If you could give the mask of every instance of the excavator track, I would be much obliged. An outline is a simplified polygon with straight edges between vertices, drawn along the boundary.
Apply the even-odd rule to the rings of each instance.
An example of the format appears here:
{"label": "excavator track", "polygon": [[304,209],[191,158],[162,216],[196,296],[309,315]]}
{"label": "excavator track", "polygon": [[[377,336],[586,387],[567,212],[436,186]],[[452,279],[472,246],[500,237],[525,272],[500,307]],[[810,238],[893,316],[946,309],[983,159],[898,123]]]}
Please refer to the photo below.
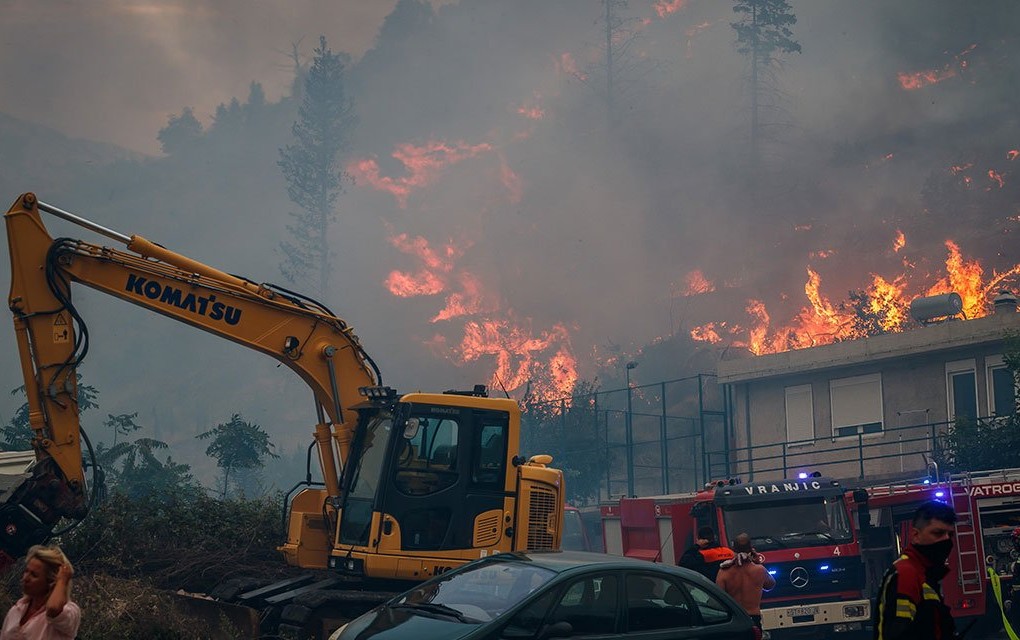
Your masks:
{"label": "excavator track", "polygon": [[258,621],[259,632],[262,637],[276,637],[297,640],[325,640],[335,629],[398,594],[400,590],[390,590],[365,588],[358,582],[322,572],[311,572],[269,583],[252,578],[233,578],[219,585],[209,594],[214,602],[250,611]]}

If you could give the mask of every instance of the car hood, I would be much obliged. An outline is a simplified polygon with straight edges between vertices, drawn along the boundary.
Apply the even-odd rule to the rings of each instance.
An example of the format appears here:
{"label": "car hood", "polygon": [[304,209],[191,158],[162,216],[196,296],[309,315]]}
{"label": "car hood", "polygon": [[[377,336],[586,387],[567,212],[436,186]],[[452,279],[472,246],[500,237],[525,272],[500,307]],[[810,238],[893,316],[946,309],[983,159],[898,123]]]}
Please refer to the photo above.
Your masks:
{"label": "car hood", "polygon": [[382,607],[374,610],[349,623],[340,636],[340,640],[456,640],[478,629],[480,625],[463,623],[453,620],[436,617],[409,609]]}

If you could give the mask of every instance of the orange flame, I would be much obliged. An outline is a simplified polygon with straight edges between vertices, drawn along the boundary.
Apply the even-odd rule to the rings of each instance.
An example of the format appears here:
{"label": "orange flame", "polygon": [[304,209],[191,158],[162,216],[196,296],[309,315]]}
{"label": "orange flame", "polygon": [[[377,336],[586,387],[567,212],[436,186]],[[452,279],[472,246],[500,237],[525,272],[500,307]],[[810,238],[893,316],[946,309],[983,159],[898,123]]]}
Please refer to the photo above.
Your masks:
{"label": "orange flame", "polygon": [[997,184],[999,188],[1003,188],[1004,184],[1004,180],[1001,174],[992,169],[989,169],[988,172],[989,179],[993,181]]}
{"label": "orange flame", "polygon": [[682,295],[687,296],[709,293],[715,291],[715,285],[708,280],[700,270],[694,270],[685,275],[685,282],[686,286]]}
{"label": "orange flame", "polygon": [[534,92],[533,97],[530,101],[526,101],[517,108],[517,113],[530,120],[542,120],[545,116],[545,111],[540,105],[542,96],[539,92]]}
{"label": "orange flame", "polygon": [[414,274],[393,270],[385,280],[385,285],[392,294],[399,297],[410,297],[440,294],[445,288],[444,283],[432,273],[427,271],[420,271]]}
{"label": "orange flame", "polygon": [[[808,267],[808,279],[803,290],[810,304],[802,308],[789,325],[774,327],[764,303],[759,300],[749,300],[745,311],[752,321],[747,330],[737,325],[729,328],[723,323],[707,323],[690,331],[692,339],[714,343],[723,340],[720,330],[726,331],[732,346],[744,347],[756,355],[771,353],[863,337],[854,326],[855,310],[833,305],[821,292],[821,278],[817,272]],[[919,295],[928,296],[951,292],[957,292],[963,300],[963,311],[967,318],[981,317],[990,312],[989,298],[1007,279],[1020,277],[1020,263],[1002,273],[993,272],[988,278],[977,260],[966,260],[955,242],[947,240],[946,275],[921,292],[910,293],[908,277],[903,273],[891,279],[872,273],[871,282],[863,291],[864,308],[885,332],[902,332],[908,325],[909,301]],[[900,231],[894,247],[905,247],[905,239]]]}
{"label": "orange flame", "polygon": [[703,341],[715,344],[722,342],[722,338],[716,330],[716,323],[710,322],[706,324],[695,328],[690,331],[691,338],[696,341]]}
{"label": "orange flame", "polygon": [[968,67],[968,62],[964,57],[975,49],[978,45],[972,44],[954,57],[954,62],[947,64],[941,69],[935,69],[913,73],[907,73],[901,72],[897,74],[901,87],[905,90],[915,90],[941,82],[957,75],[956,71],[953,67],[954,63],[959,66],[960,71],[966,71]]}
{"label": "orange flame", "polygon": [[[509,389],[519,389],[530,385],[531,399],[540,401],[556,399],[569,395],[578,379],[575,360],[571,353],[568,330],[562,325],[557,323],[549,332],[532,333],[529,320],[516,320],[511,312],[508,318],[496,320],[491,319],[471,320],[465,324],[463,337],[457,349],[465,362],[474,361],[488,356],[496,359],[496,367],[491,384]],[[543,368],[540,356],[550,351],[554,352],[550,357],[549,376],[547,380],[538,375]]]}
{"label": "orange flame", "polygon": [[1007,153],[1007,160],[1011,161],[1016,159],[1020,154],[1020,150],[1012,149],[1014,150],[1009,150]]}
{"label": "orange flame", "polygon": [[654,8],[659,18],[665,18],[683,8],[686,4],[688,0],[655,0]]}
{"label": "orange flame", "polygon": [[405,234],[399,234],[389,238],[390,243],[403,253],[417,257],[423,263],[423,267],[414,273],[396,270],[391,271],[385,281],[386,288],[394,295],[400,297],[413,297],[439,294],[446,289],[445,276],[452,267],[451,260],[457,256],[457,250],[452,244],[445,247],[442,255],[433,250],[426,239],[419,236],[412,238]]}
{"label": "orange flame", "polygon": [[[492,319],[492,315],[501,313],[501,300],[488,292],[479,278],[455,264],[468,246],[458,247],[451,242],[436,249],[423,237],[397,233],[389,238],[390,243],[401,252],[420,261],[419,269],[411,272],[393,270],[384,282],[391,293],[399,297],[431,296],[446,292],[445,305],[431,319],[432,324],[466,318],[460,343],[454,350],[465,363],[490,356],[496,360],[492,383],[513,391],[530,384],[530,400],[551,400],[569,396],[578,378],[576,360],[571,351],[568,331],[561,323],[549,330],[533,336],[530,319],[520,320],[510,311],[505,312],[502,319]],[[446,350],[446,339],[438,336],[429,343],[437,350]]]}
{"label": "orange flame", "polygon": [[896,230],[896,237],[894,241],[893,248],[894,252],[898,252],[906,246],[906,241],[905,234],[900,230]]}
{"label": "orange flame", "polygon": [[462,141],[449,143],[431,140],[422,145],[407,143],[399,144],[391,155],[403,165],[408,175],[394,177],[381,175],[377,160],[373,158],[354,160],[348,164],[347,171],[357,180],[361,180],[378,190],[390,192],[397,200],[400,208],[406,208],[408,198],[413,190],[422,188],[432,183],[446,167],[466,159],[474,157],[483,152],[492,150],[492,145],[486,142],[472,145]]}

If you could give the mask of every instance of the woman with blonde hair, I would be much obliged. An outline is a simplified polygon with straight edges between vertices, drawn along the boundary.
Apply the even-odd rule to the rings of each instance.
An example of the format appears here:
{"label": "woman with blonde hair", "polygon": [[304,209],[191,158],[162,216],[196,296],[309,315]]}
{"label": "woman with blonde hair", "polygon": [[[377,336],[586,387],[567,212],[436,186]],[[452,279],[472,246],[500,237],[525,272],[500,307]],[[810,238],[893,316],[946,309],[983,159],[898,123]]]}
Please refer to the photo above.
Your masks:
{"label": "woman with blonde hair", "polygon": [[79,628],[81,615],[79,606],[70,600],[70,582],[74,572],[70,562],[58,546],[35,545],[29,549],[21,581],[23,595],[8,612],[0,632],[0,640],[70,640],[76,637]]}

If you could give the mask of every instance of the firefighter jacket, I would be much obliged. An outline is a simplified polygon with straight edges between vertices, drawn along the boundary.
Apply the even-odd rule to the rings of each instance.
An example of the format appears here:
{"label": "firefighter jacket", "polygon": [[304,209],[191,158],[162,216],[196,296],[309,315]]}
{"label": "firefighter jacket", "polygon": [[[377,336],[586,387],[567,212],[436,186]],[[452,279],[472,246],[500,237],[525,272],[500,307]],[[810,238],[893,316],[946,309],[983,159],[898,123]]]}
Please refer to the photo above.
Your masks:
{"label": "firefighter jacket", "polygon": [[721,563],[735,557],[734,552],[727,547],[721,546],[715,542],[704,548],[695,545],[686,550],[679,560],[678,565],[699,572],[712,582],[715,583]]}
{"label": "firefighter jacket", "polygon": [[949,609],[943,602],[939,583],[949,570],[945,566],[935,567],[911,546],[901,556],[884,575],[874,611],[874,637],[878,640],[952,640],[956,638],[955,625]]}

